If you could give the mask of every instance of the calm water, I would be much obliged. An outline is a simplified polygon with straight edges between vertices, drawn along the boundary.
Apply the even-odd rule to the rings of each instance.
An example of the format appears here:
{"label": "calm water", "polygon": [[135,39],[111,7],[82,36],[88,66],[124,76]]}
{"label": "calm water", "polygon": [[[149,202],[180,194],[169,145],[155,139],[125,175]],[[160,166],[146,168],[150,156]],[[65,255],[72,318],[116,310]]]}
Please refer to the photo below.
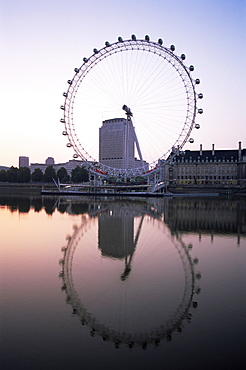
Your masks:
{"label": "calm water", "polygon": [[109,199],[72,199],[8,197],[0,196],[1,254],[1,369],[244,369],[246,365],[246,200],[196,199],[160,199],[116,201]]}

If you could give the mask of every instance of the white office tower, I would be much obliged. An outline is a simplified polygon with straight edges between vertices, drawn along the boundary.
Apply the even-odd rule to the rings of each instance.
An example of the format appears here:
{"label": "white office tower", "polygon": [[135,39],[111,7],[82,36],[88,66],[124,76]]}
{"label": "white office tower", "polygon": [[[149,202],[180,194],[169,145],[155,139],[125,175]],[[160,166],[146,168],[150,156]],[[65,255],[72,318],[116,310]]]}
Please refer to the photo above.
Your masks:
{"label": "white office tower", "polygon": [[106,165],[110,167],[127,169],[134,168],[135,166],[134,150],[135,134],[134,129],[132,125],[127,119],[121,118],[116,118],[103,121],[102,125],[99,129],[99,162]]}

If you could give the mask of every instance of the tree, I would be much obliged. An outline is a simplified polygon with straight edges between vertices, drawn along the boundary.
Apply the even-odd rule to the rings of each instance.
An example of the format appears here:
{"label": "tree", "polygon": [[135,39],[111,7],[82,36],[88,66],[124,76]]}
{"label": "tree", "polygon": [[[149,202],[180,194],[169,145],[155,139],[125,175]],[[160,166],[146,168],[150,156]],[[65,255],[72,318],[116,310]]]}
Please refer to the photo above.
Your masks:
{"label": "tree", "polygon": [[62,168],[58,169],[57,173],[57,177],[58,177],[61,183],[68,183],[70,179],[70,176],[69,176],[65,167],[60,167]]}
{"label": "tree", "polygon": [[7,182],[17,182],[18,172],[18,168],[16,167],[11,166],[6,172],[6,178]]}
{"label": "tree", "polygon": [[54,178],[56,181],[56,172],[53,166],[52,165],[48,165],[50,166],[47,166],[44,173],[43,180],[46,182],[52,182]]}
{"label": "tree", "polygon": [[0,170],[0,182],[6,182],[7,180],[6,170]]}
{"label": "tree", "polygon": [[36,168],[32,174],[31,173],[31,178],[33,182],[41,182],[43,178],[43,173],[41,169],[40,168]]}
{"label": "tree", "polygon": [[77,183],[84,182],[88,182],[89,178],[89,174],[88,170],[84,167],[77,166],[76,168],[72,170],[71,174],[71,178],[72,182]]}
{"label": "tree", "polygon": [[20,167],[18,171],[17,178],[18,182],[23,183],[29,183],[30,181],[31,176],[30,173],[30,169],[27,167]]}

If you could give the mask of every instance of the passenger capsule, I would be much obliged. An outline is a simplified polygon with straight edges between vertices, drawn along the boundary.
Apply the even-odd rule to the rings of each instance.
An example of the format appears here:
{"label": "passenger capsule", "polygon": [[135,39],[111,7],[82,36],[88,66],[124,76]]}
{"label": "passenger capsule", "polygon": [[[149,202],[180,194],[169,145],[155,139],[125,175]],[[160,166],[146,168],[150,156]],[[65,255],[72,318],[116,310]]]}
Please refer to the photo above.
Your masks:
{"label": "passenger capsule", "polygon": [[194,71],[194,66],[192,65],[190,65],[189,69],[191,72]]}
{"label": "passenger capsule", "polygon": [[160,37],[158,40],[159,45],[162,45],[163,43],[163,41]]}
{"label": "passenger capsule", "polygon": [[196,123],[195,126],[196,129],[199,129],[200,128],[200,124]]}
{"label": "passenger capsule", "polygon": [[78,158],[78,154],[74,154],[73,157],[74,158]]}
{"label": "passenger capsule", "polygon": [[62,104],[60,107],[61,110],[65,110],[65,108]]}
{"label": "passenger capsule", "polygon": [[200,79],[197,78],[195,81],[196,84],[200,84]]}
{"label": "passenger capsule", "polygon": [[132,34],[131,36],[132,40],[136,41],[136,35]]}
{"label": "passenger capsule", "polygon": [[198,96],[199,99],[202,99],[203,98],[203,94],[201,93],[199,93]]}
{"label": "passenger capsule", "polygon": [[199,260],[198,258],[194,258],[193,261],[194,264],[198,264]]}
{"label": "passenger capsule", "polygon": [[70,148],[71,146],[72,148],[72,144],[71,143],[67,143],[67,145],[66,146]]}
{"label": "passenger capsule", "polygon": [[198,111],[199,114],[202,114],[203,113],[203,109],[199,108]]}
{"label": "passenger capsule", "polygon": [[61,123],[65,123],[65,119],[63,118],[61,119],[60,120]]}
{"label": "passenger capsule", "polygon": [[74,68],[74,70],[77,74],[79,71],[79,69],[78,68]]}
{"label": "passenger capsule", "polygon": [[171,51],[175,51],[175,46],[173,45],[170,46]]}
{"label": "passenger capsule", "polygon": [[73,81],[69,80],[66,82],[71,85],[73,83],[71,82]]}
{"label": "passenger capsule", "polygon": [[98,52],[98,49],[94,48],[93,51],[95,54],[98,54],[99,50]]}
{"label": "passenger capsule", "polygon": [[67,136],[68,135],[67,131],[64,131],[63,130],[62,135]]}
{"label": "passenger capsule", "polygon": [[146,41],[150,41],[150,39],[149,35],[145,35],[145,39]]}
{"label": "passenger capsule", "polygon": [[183,60],[187,59],[186,58],[185,54],[181,54],[181,59]]}
{"label": "passenger capsule", "polygon": [[107,40],[105,43],[106,48],[107,47],[111,45],[110,44]]}
{"label": "passenger capsule", "polygon": [[85,56],[83,59],[84,63],[87,63],[88,61],[88,60]]}
{"label": "passenger capsule", "polygon": [[63,92],[63,96],[66,97],[69,95],[65,92]]}
{"label": "passenger capsule", "polygon": [[190,138],[189,141],[190,143],[194,143],[194,139],[192,138]]}
{"label": "passenger capsule", "polygon": [[123,42],[122,36],[121,38],[119,35],[118,40],[119,42]]}

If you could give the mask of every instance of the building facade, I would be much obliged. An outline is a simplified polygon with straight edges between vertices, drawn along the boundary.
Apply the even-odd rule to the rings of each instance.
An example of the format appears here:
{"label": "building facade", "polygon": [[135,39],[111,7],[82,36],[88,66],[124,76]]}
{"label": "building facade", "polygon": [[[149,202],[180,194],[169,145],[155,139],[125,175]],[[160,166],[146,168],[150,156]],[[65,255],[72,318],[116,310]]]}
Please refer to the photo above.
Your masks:
{"label": "building facade", "polygon": [[170,184],[184,185],[193,184],[201,185],[205,184],[216,185],[236,185],[245,184],[246,178],[246,149],[242,149],[240,141],[239,144],[238,149],[232,150],[216,150],[213,143],[211,150],[203,150],[200,144],[200,150],[194,151],[187,150],[184,152],[179,152],[168,169],[168,176]]}
{"label": "building facade", "polygon": [[[242,147],[241,142],[239,142],[238,149],[229,149],[217,150],[213,144],[211,150],[204,150],[200,144],[200,149],[195,151],[187,150],[184,152],[179,152],[173,160],[171,164],[163,167],[163,180],[174,185],[219,185],[223,186],[234,185],[242,185],[246,187],[246,149]],[[122,169],[123,163],[122,158],[116,158],[116,156],[120,157],[115,148],[107,152],[106,148],[103,148],[104,143],[101,147],[101,153],[100,162],[116,168],[117,163]],[[71,175],[72,170],[79,166],[83,166],[87,167],[89,163],[79,160],[72,159],[65,163],[53,164],[54,169],[57,171],[62,167],[66,168],[69,175]],[[46,163],[30,163],[31,174],[38,167],[44,172],[48,165],[46,159]],[[18,157],[26,159],[19,161],[19,167],[28,167],[26,160],[27,159],[29,165],[29,158],[27,157]],[[135,167],[140,167],[140,161],[134,158],[134,149],[131,158],[133,158]],[[105,140],[111,138],[106,133],[104,138],[104,132],[102,130],[101,139],[106,138]],[[119,125],[114,133],[115,137],[115,141],[117,141],[117,133]],[[120,125],[124,123],[125,119],[121,119]],[[122,139],[123,134],[119,133]],[[148,164],[144,163],[147,169]],[[160,168],[163,164],[159,163]],[[110,146],[110,140],[107,142]],[[102,157],[108,153],[108,156]],[[134,147],[134,139],[133,144]]]}
{"label": "building facade", "polygon": [[25,156],[19,156],[19,168],[22,167],[29,167],[29,157]]}
{"label": "building facade", "polygon": [[99,162],[106,165],[110,167],[121,168],[134,168],[135,164],[134,151],[134,132],[132,126],[128,124],[127,119],[121,118],[116,118],[103,121],[102,125],[99,129]]}

